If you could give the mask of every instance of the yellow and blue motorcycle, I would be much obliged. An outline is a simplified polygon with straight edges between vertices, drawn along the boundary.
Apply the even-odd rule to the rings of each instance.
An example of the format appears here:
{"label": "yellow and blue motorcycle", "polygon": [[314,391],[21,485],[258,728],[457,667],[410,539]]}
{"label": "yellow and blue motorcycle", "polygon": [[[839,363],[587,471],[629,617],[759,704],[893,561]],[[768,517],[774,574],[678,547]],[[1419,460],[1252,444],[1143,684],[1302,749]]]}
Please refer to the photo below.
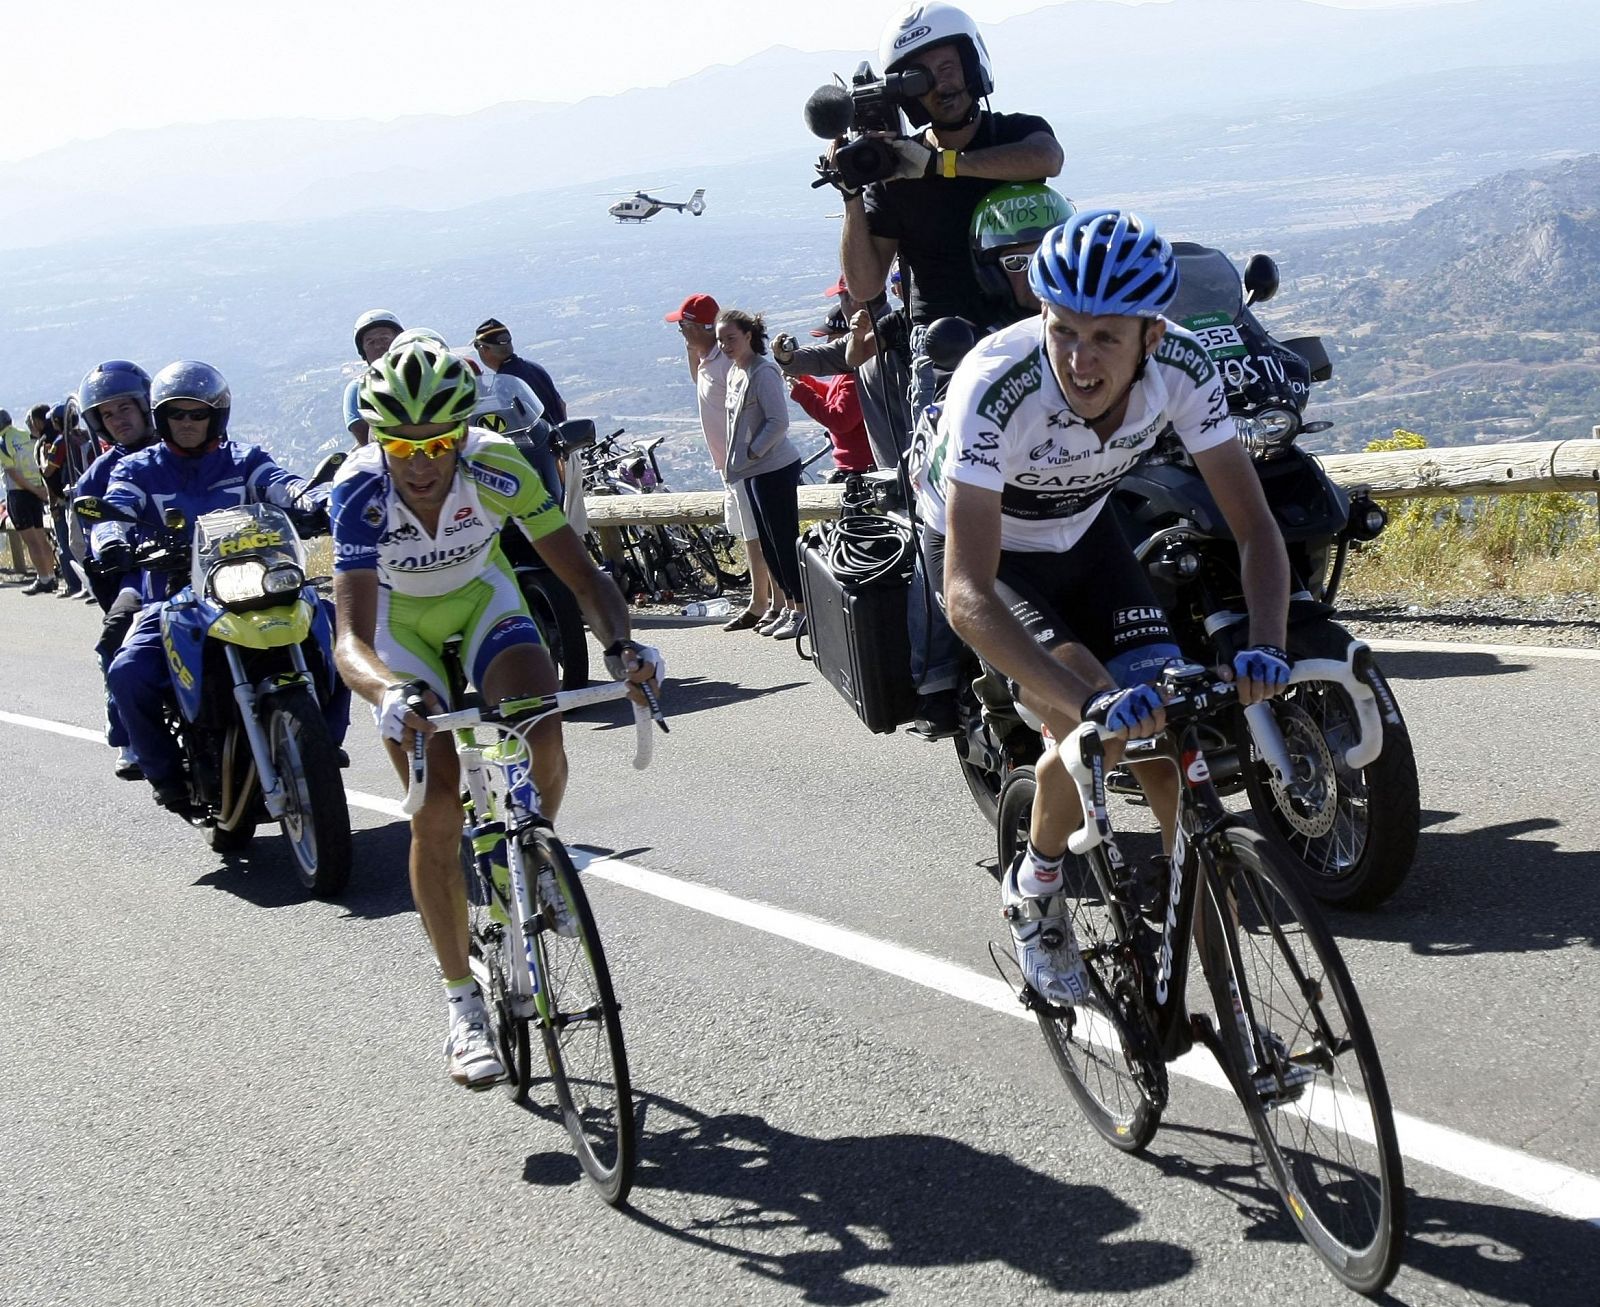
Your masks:
{"label": "yellow and blue motorcycle", "polygon": [[[182,748],[195,823],[205,831],[212,850],[232,853],[247,847],[262,821],[278,822],[288,842],[298,877],[306,889],[320,897],[336,896],[348,881],[352,858],[349,812],[341,775],[341,752],[327,721],[326,709],[342,698],[332,657],[333,633],[329,610],[306,575],[305,551],[291,515],[276,505],[255,503],[208,511],[196,520],[191,540],[184,540],[184,522],[169,517],[166,533],[138,547],[137,566],[187,583],[167,600],[161,614],[161,633],[173,695],[166,708],[167,723]],[[133,521],[113,506],[93,498],[76,500],[73,508],[88,520]]]}

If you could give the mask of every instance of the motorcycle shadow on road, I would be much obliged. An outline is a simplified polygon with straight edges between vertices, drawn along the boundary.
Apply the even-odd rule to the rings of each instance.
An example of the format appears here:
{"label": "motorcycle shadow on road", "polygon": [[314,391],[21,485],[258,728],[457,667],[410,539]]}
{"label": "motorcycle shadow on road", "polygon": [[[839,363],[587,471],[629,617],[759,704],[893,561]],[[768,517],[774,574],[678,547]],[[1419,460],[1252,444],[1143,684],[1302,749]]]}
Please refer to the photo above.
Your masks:
{"label": "motorcycle shadow on road", "polygon": [[[1126,1237],[1143,1219],[1138,1211],[1101,1186],[1069,1183],[967,1144],[932,1134],[892,1133],[875,1136],[812,1137],[774,1127],[751,1113],[708,1115],[662,1096],[639,1093],[640,1151],[629,1213],[638,1223],[675,1241],[732,1258],[742,1271],[798,1289],[806,1302],[845,1306],[887,1298],[890,1291],[866,1281],[873,1268],[926,1268],[1002,1262],[1060,1291],[1120,1296],[1181,1280],[1194,1268],[1194,1254],[1177,1243]],[[524,1179],[539,1186],[581,1183],[579,1167],[540,1153],[526,1160]],[[716,1296],[733,1301],[738,1291],[724,1281]]]}
{"label": "motorcycle shadow on road", "polygon": [[[402,822],[352,830],[353,870],[347,889],[330,903],[350,918],[377,919],[403,914],[413,910],[407,870],[410,840],[409,826]],[[273,831],[264,831],[244,851],[215,855],[219,865],[195,881],[196,885],[220,889],[260,908],[295,907],[314,901],[297,878],[294,859],[285,841]]]}
{"label": "motorcycle shadow on road", "polygon": [[1420,956],[1449,956],[1479,953],[1534,953],[1577,946],[1600,947],[1594,908],[1595,851],[1585,848],[1561,848],[1554,839],[1529,838],[1539,833],[1559,831],[1564,823],[1553,817],[1531,817],[1464,831],[1432,830],[1461,814],[1425,809],[1416,860],[1408,880],[1395,897],[1372,912],[1327,911],[1336,936],[1403,943]]}
{"label": "motorcycle shadow on road", "polygon": [[1491,653],[1460,651],[1449,652],[1378,650],[1377,658],[1384,674],[1390,681],[1410,681],[1436,679],[1461,679],[1523,673],[1535,669],[1532,662]]}
{"label": "motorcycle shadow on road", "polygon": [[[1373,1301],[1391,1303],[1434,1301],[1434,1295],[1414,1281],[1419,1274],[1465,1291],[1474,1300],[1556,1307],[1594,1307],[1596,1279],[1600,1277],[1600,1241],[1589,1224],[1534,1210],[1432,1196],[1408,1184],[1406,1202],[1407,1238],[1395,1294],[1383,1294]],[[1156,1144],[1141,1157],[1165,1176],[1196,1183],[1233,1201],[1248,1223],[1244,1239],[1299,1244],[1302,1240],[1260,1166],[1253,1139],[1243,1134],[1166,1122]],[[1166,1137],[1181,1141],[1172,1151],[1159,1146]]]}

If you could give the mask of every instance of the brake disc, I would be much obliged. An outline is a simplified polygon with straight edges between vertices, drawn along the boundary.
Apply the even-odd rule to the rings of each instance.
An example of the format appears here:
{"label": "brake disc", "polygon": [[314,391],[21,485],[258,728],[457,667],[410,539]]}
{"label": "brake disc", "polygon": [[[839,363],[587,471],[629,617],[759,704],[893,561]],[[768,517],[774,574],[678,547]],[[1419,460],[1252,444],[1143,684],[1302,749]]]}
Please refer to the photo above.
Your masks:
{"label": "brake disc", "polygon": [[1280,700],[1274,706],[1274,712],[1290,756],[1295,765],[1296,776],[1285,786],[1270,768],[1265,768],[1267,783],[1281,817],[1294,833],[1304,838],[1321,838],[1332,832],[1338,813],[1338,777],[1334,758],[1326,740],[1313,719],[1297,704]]}

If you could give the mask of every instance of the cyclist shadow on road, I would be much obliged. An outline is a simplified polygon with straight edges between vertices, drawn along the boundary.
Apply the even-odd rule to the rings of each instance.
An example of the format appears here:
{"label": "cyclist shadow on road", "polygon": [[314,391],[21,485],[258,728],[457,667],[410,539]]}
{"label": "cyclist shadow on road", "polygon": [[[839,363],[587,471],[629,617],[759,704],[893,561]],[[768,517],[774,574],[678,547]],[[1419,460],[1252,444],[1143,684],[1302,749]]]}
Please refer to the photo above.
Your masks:
{"label": "cyclist shadow on road", "polygon": [[[1542,1307],[1594,1307],[1596,1282],[1600,1279],[1600,1235],[1587,1223],[1542,1212],[1422,1194],[1408,1184],[1406,1217],[1407,1237],[1396,1287],[1401,1297],[1385,1294],[1375,1301],[1395,1303],[1433,1300],[1431,1295],[1417,1295],[1414,1276],[1419,1273],[1466,1291],[1472,1298]],[[1245,1241],[1302,1244],[1302,1239],[1259,1165],[1253,1139],[1225,1131],[1166,1122],[1159,1137],[1177,1136],[1182,1141],[1175,1150],[1153,1147],[1141,1156],[1168,1177],[1195,1182],[1233,1201],[1246,1221]],[[1316,1271],[1317,1263],[1307,1248],[1308,1274]]]}
{"label": "cyclist shadow on road", "polygon": [[[887,1289],[866,1281],[873,1268],[924,1268],[1002,1262],[1057,1289],[1119,1296],[1183,1279],[1195,1264],[1191,1251],[1177,1244],[1126,1236],[1142,1219],[1136,1210],[1100,1186],[1069,1183],[961,1142],[930,1133],[815,1138],[774,1127],[755,1115],[734,1113],[710,1117],[658,1095],[637,1094],[641,1145],[630,1214],[644,1226],[693,1247],[730,1256],[748,1273],[799,1289],[806,1302],[839,1305],[864,1303],[889,1296]],[[529,1159],[524,1178],[540,1184],[577,1182],[577,1166],[552,1168],[542,1156]]]}
{"label": "cyclist shadow on road", "polygon": [[[407,872],[411,831],[405,822],[392,822],[379,826],[352,830],[353,868],[347,888],[330,903],[352,918],[377,919],[410,912],[413,907]],[[249,846],[240,852],[216,855],[219,865],[196,880],[195,885],[220,889],[256,906],[270,909],[303,905],[312,898],[298,878],[292,853],[276,827],[263,826]]]}
{"label": "cyclist shadow on road", "polygon": [[[750,686],[702,677],[677,678],[671,675],[671,666],[662,703],[663,711],[668,720],[694,713],[718,709],[732,704],[750,702],[788,691],[806,688],[810,682],[800,680],[767,686]],[[632,707],[627,703],[614,701],[585,708],[566,715],[568,721],[576,725],[591,725],[608,729],[633,725]]]}
{"label": "cyclist shadow on road", "polygon": [[1329,923],[1338,936],[1402,942],[1419,955],[1453,956],[1475,953],[1530,953],[1580,946],[1600,947],[1594,907],[1594,849],[1561,847],[1552,838],[1529,838],[1540,833],[1561,831],[1562,821],[1539,815],[1458,832],[1431,830],[1461,814],[1430,809],[1422,813],[1422,835],[1413,869],[1397,895],[1375,913],[1328,911]]}
{"label": "cyclist shadow on road", "polygon": [[1381,650],[1377,655],[1379,665],[1388,679],[1395,682],[1437,679],[1450,679],[1518,674],[1532,671],[1535,665],[1530,661],[1492,653],[1449,651],[1415,651]]}

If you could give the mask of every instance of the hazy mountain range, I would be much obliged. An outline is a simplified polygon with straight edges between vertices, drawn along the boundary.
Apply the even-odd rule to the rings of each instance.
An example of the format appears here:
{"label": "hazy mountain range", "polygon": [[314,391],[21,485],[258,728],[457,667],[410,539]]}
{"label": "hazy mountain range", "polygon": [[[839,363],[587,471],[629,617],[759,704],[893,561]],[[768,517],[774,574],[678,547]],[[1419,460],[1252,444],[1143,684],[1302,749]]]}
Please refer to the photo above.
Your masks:
{"label": "hazy mountain range", "polygon": [[[63,395],[96,359],[129,355],[154,367],[173,357],[207,357],[234,381],[236,430],[298,463],[342,440],[336,403],[353,361],[347,324],[375,303],[462,340],[491,312],[514,326],[520,351],[549,366],[575,411],[636,429],[681,432],[666,458],[684,488],[709,475],[688,421],[694,407],[677,336],[661,316],[694,289],[767,313],[775,328],[805,329],[821,318],[836,259],[838,197],[808,186],[819,143],[805,133],[799,109],[815,84],[863,56],[775,51],[662,88],[564,106],[510,104],[464,118],[354,124],[229,124],[123,133],[0,168],[0,404]],[[1444,332],[1453,348],[1496,348],[1495,332],[1463,329],[1455,308],[1493,298],[1491,263],[1456,286],[1419,265],[1440,222],[1469,233],[1490,204],[1444,198],[1513,169],[1548,168],[1600,141],[1600,32],[1579,6],[1499,0],[1412,10],[1350,12],[1288,0],[1186,0],[1137,6],[1078,0],[994,25],[997,107],[1044,113],[1065,141],[1068,165],[1057,185],[1080,202],[1133,202],[1171,232],[1219,244],[1240,259],[1258,247],[1280,255],[1286,286],[1273,310],[1298,331],[1326,330],[1340,374],[1328,394],[1347,408],[1330,439],[1350,445],[1399,425],[1427,426],[1427,414],[1360,400],[1360,389],[1394,380],[1362,360],[1394,341]],[[641,228],[608,221],[600,178],[679,193],[704,185],[709,208],[701,219],[665,212]],[[1573,306],[1585,303],[1583,226],[1577,191],[1551,203],[1548,272]],[[739,104],[745,126],[732,135],[708,120],[708,105]],[[1512,231],[1485,217],[1481,237],[1515,238]],[[80,189],[91,174],[119,198]],[[1450,417],[1447,439],[1478,434]]]}

